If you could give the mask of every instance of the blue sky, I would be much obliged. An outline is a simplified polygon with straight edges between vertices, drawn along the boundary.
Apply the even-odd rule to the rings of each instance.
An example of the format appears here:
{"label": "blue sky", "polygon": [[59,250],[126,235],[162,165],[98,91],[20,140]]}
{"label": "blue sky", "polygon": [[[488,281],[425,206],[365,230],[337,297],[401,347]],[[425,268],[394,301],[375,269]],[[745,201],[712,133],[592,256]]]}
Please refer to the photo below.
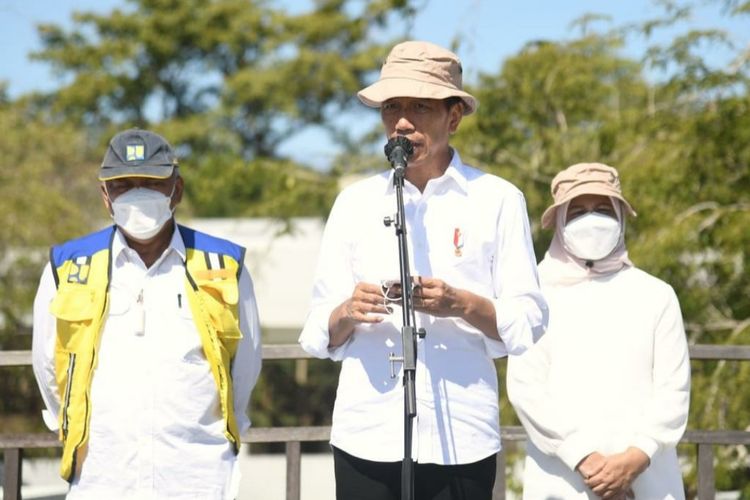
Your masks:
{"label": "blue sky", "polygon": [[[661,12],[652,0],[516,0],[419,0],[421,7],[412,30],[413,38],[427,40],[446,46],[459,36],[461,43],[457,52],[463,61],[466,82],[474,82],[479,72],[497,72],[505,58],[515,53],[527,42],[540,39],[559,40],[576,35],[570,28],[571,21],[586,13],[608,14],[616,25],[657,16]],[[35,24],[46,22],[69,25],[73,10],[92,10],[104,12],[127,3],[123,0],[0,0],[0,48],[2,52],[0,79],[7,82],[10,96],[14,97],[28,91],[53,89],[59,82],[44,64],[28,60],[28,53],[40,47]],[[712,6],[699,9],[690,24],[694,27],[710,27],[727,29],[740,46],[748,47],[750,36],[750,18],[728,18],[722,15],[718,0]],[[314,130],[308,130],[288,146],[289,151],[300,150],[299,141],[304,144],[305,158],[317,157],[322,165],[332,153],[331,145]],[[646,45],[644,40],[633,39],[624,49],[627,55],[640,58]],[[292,9],[305,9],[312,0],[277,0]],[[726,63],[727,53],[717,48],[712,55],[719,64]],[[672,33],[658,33],[657,40],[667,40]],[[378,119],[373,115],[371,124]],[[309,147],[319,148],[310,152]]]}

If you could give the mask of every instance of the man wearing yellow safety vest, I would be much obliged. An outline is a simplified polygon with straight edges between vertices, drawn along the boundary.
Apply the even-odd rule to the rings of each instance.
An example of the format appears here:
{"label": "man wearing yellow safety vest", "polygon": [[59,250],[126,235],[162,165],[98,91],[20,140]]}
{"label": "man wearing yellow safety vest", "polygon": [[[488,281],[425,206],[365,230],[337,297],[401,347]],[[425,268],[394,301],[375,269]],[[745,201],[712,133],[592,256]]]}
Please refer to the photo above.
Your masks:
{"label": "man wearing yellow safety vest", "polygon": [[245,411],[261,365],[259,321],[251,277],[243,264],[244,248],[175,223],[174,212],[182,197],[184,185],[173,149],[163,137],[145,130],[131,129],[113,136],[99,172],[103,202],[114,220],[114,226],[53,247],[34,302],[33,367],[46,406],[45,423],[58,433],[63,446],[60,474],[70,483],[69,499],[179,498],[232,499],[238,494],[239,470],[236,459],[242,433],[251,425]]}

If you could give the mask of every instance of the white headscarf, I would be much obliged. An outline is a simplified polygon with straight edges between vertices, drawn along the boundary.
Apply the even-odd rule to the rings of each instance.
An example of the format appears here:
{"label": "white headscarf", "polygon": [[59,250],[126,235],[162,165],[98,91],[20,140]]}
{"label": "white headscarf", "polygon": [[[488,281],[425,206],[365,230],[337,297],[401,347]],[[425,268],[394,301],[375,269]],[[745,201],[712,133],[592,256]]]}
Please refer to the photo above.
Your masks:
{"label": "white headscarf", "polygon": [[567,214],[570,200],[557,208],[555,216],[555,232],[549,248],[539,266],[539,271],[542,282],[547,285],[570,285],[595,278],[616,273],[633,265],[629,259],[624,239],[625,229],[625,212],[621,201],[613,197],[609,197],[621,228],[619,240],[614,250],[605,258],[594,261],[588,261],[575,256],[565,246],[562,233],[566,223]]}

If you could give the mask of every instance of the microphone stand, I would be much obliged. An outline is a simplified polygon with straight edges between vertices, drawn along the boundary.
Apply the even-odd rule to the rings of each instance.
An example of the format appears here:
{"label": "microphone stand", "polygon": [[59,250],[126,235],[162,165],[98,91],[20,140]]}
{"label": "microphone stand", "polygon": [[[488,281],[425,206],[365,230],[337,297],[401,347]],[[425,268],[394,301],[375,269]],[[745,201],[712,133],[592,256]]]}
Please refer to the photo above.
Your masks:
{"label": "microphone stand", "polygon": [[[415,313],[413,305],[413,286],[409,267],[407,235],[404,209],[403,192],[406,164],[405,158],[400,161],[393,161],[387,144],[386,153],[394,167],[393,181],[396,194],[397,208],[395,219],[387,216],[384,220],[384,224],[389,227],[393,224],[398,239],[400,267],[402,318],[403,325],[401,330],[402,344],[402,356],[395,356],[392,352],[389,357],[392,378],[395,378],[394,366],[395,362],[401,362],[403,370],[404,405],[404,457],[402,462],[401,481],[401,500],[414,500],[414,462],[412,458],[413,426],[413,420],[416,415],[416,404],[415,381],[417,349],[417,336],[423,339],[426,333],[424,329],[415,329]],[[405,156],[411,155],[411,144],[406,141]]]}

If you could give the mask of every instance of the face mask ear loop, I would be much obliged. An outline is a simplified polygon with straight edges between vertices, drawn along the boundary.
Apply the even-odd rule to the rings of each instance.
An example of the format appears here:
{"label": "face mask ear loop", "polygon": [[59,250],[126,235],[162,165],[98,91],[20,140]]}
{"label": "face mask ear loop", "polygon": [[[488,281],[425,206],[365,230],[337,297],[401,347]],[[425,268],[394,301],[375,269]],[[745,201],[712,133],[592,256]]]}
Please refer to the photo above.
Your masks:
{"label": "face mask ear loop", "polygon": [[571,253],[565,242],[565,239],[563,235],[564,228],[567,223],[567,214],[570,203],[570,199],[561,205],[556,209],[556,222],[555,231],[560,242],[564,249],[569,253]]}
{"label": "face mask ear loop", "polygon": [[176,209],[176,205],[173,207],[171,207],[172,200],[176,187],[177,176],[175,178],[172,189],[169,196],[170,204],[170,210],[173,216]]}
{"label": "face mask ear loop", "polygon": [[625,209],[621,201],[617,198],[610,196],[610,200],[614,208],[616,217],[620,225],[620,236],[618,242],[618,246],[624,244],[624,240],[625,230],[626,224]]}
{"label": "face mask ear loop", "polygon": [[107,186],[106,181],[103,181],[104,190],[107,200],[109,203],[109,207],[110,217],[114,219],[114,214],[113,201],[110,196],[108,190]]}

